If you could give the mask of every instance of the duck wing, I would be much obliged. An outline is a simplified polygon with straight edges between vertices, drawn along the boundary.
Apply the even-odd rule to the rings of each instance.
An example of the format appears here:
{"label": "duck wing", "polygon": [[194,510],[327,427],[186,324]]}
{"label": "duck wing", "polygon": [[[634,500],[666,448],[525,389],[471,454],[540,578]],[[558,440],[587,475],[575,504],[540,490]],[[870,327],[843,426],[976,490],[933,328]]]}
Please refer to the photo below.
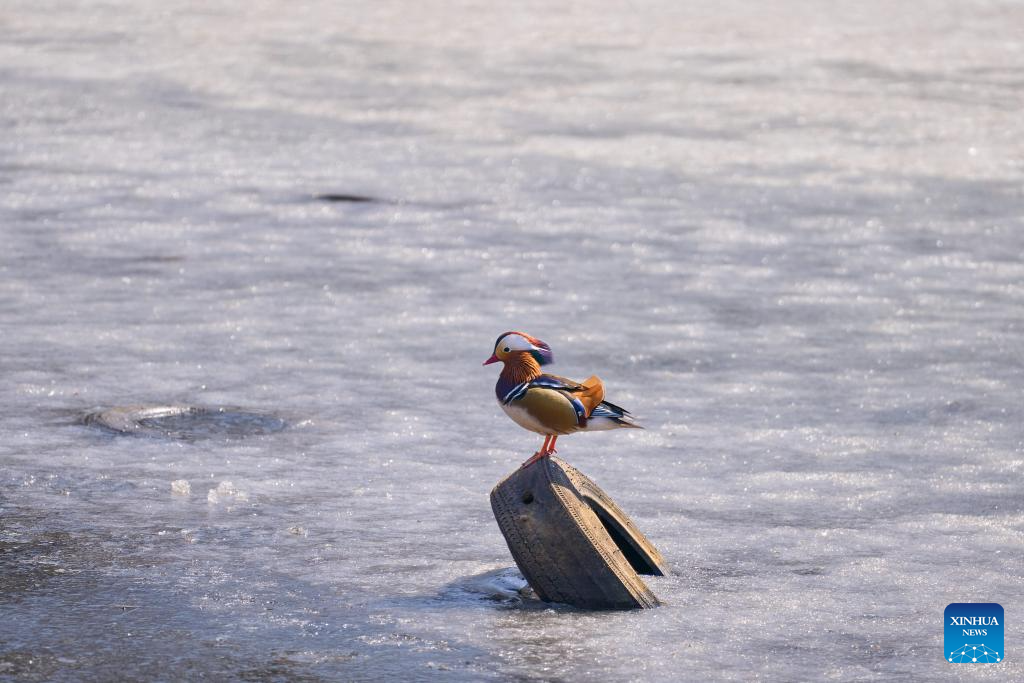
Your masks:
{"label": "duck wing", "polygon": [[[602,381],[595,375],[580,383],[565,378],[552,375],[543,375],[534,380],[544,386],[564,392],[574,402],[581,428],[604,429],[612,427],[626,427],[641,428],[629,411],[613,403],[604,400],[604,389]],[[592,425],[587,423],[593,421]]]}
{"label": "duck wing", "polygon": [[581,383],[562,377],[544,374],[538,377],[531,382],[529,386],[534,387],[552,389],[565,393],[569,399],[583,409],[576,411],[581,414],[581,425],[585,424],[586,420],[603,401],[604,395],[604,389],[602,381],[596,376],[592,376]]}

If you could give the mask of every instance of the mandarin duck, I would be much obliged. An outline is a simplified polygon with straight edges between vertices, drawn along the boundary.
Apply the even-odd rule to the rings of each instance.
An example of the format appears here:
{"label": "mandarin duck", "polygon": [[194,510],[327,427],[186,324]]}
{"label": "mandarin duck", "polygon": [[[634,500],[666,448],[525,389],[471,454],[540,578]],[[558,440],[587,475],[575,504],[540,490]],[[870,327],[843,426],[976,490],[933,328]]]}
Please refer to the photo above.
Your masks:
{"label": "mandarin duck", "polygon": [[505,364],[495,387],[497,400],[507,415],[521,427],[545,436],[542,448],[522,464],[522,468],[555,452],[555,442],[559,436],[581,431],[596,431],[623,428],[642,428],[625,409],[604,400],[603,382],[595,375],[580,383],[561,377],[542,373],[541,366],[553,363],[553,354],[548,344],[522,332],[510,331],[499,336],[495,343],[492,355],[482,365],[498,362]]}

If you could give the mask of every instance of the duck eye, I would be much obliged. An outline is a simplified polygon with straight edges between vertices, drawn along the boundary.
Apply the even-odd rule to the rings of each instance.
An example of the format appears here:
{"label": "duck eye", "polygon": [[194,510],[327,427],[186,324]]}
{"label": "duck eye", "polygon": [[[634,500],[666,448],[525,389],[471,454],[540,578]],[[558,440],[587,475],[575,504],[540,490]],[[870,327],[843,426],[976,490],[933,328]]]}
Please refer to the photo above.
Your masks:
{"label": "duck eye", "polygon": [[505,347],[504,347],[503,351],[506,353],[510,352],[510,348],[507,346]]}

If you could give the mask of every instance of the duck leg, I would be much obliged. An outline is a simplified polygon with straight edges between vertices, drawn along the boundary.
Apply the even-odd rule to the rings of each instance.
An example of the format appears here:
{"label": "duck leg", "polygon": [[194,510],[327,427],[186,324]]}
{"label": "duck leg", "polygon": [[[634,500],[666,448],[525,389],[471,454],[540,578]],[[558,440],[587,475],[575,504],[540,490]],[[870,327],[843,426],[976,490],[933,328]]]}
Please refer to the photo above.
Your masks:
{"label": "duck leg", "polygon": [[547,450],[546,454],[550,455],[557,452],[555,448],[555,443],[559,435],[553,435],[551,438],[550,443],[547,444]]}
{"label": "duck leg", "polygon": [[541,449],[536,452],[526,461],[521,465],[521,469],[527,467],[541,458],[550,454],[549,447],[549,440],[553,440],[551,435],[547,435]]}

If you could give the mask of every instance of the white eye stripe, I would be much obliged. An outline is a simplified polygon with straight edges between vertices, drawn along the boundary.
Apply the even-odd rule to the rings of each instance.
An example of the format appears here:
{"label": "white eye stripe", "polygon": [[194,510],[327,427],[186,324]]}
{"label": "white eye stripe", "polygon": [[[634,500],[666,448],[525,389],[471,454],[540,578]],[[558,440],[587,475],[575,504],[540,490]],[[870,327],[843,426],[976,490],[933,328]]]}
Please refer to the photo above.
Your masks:
{"label": "white eye stripe", "polygon": [[517,334],[510,334],[503,338],[499,344],[499,345],[503,350],[507,348],[510,351],[527,351],[536,350],[536,347],[525,338]]}

